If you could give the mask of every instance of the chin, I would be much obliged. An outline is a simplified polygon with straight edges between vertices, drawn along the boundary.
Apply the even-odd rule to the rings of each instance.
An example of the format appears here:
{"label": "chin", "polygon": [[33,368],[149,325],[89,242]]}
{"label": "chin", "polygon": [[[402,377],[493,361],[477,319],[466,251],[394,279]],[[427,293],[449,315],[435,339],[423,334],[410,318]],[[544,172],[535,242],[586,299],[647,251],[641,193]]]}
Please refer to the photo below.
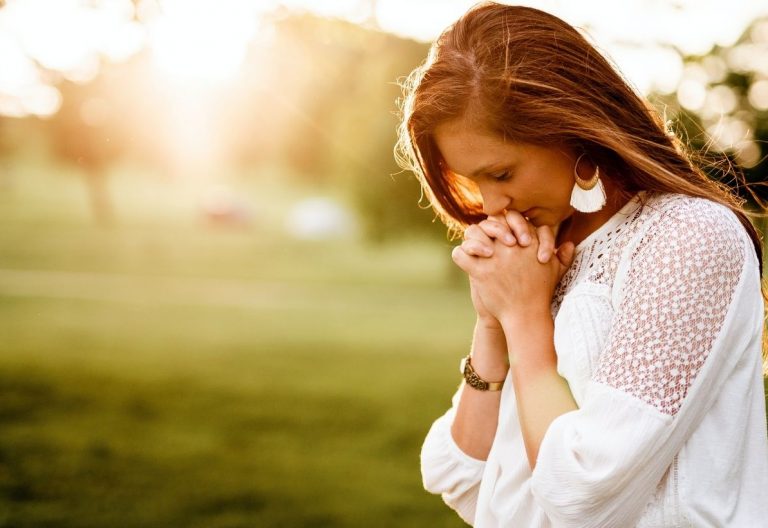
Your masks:
{"label": "chin", "polygon": [[529,221],[534,227],[548,226],[554,230],[565,220],[560,218],[556,216],[546,214],[542,214],[529,219]]}

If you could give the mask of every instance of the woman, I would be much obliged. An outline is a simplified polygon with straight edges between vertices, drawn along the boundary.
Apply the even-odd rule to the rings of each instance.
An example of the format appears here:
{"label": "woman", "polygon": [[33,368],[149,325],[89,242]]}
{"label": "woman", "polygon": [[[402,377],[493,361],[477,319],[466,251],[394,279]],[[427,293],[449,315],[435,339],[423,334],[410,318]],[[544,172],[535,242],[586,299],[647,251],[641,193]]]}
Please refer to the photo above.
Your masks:
{"label": "woman", "polygon": [[768,451],[761,354],[764,308],[761,292],[761,239],[742,209],[742,202],[692,164],[682,146],[657,115],[573,27],[539,10],[485,3],[474,7],[437,39],[426,62],[407,81],[397,153],[401,164],[415,172],[438,215],[454,230],[464,229],[464,242],[453,251],[454,262],[467,273],[477,318],[471,353],[462,366],[464,379],[449,410],[432,425],[421,452],[424,487],[443,498],[465,521],[479,527],[593,526],[597,527],[768,526]]}

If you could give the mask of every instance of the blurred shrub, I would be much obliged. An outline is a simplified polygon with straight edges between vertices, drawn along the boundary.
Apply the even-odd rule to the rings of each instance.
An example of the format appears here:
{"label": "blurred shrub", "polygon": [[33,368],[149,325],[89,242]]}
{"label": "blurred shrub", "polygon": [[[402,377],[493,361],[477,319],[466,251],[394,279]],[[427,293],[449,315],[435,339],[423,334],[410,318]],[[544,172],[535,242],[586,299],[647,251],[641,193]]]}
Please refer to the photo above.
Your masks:
{"label": "blurred shrub", "polygon": [[715,46],[707,55],[684,57],[684,70],[677,92],[668,96],[656,96],[655,101],[676,123],[677,129],[694,149],[702,153],[704,161],[712,165],[707,169],[711,177],[721,180],[735,188],[743,198],[753,201],[751,193],[726,175],[732,167],[741,172],[749,186],[762,201],[768,199],[768,79],[768,16],[754,20],[732,47]]}

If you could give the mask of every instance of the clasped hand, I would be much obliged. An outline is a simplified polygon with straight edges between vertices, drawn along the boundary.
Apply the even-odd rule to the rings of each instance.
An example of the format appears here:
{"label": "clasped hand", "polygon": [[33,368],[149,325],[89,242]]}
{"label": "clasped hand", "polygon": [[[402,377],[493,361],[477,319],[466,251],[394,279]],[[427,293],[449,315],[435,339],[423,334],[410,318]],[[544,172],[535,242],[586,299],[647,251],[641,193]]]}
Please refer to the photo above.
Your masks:
{"label": "clasped hand", "polygon": [[550,226],[535,227],[517,211],[509,211],[502,215],[492,216],[467,228],[464,234],[465,241],[453,250],[452,259],[469,277],[472,300],[480,322],[486,326],[499,328],[505,320],[515,319],[524,321],[526,317],[548,314],[555,287],[572,262],[574,255],[574,244],[568,241],[555,250],[555,234]]}

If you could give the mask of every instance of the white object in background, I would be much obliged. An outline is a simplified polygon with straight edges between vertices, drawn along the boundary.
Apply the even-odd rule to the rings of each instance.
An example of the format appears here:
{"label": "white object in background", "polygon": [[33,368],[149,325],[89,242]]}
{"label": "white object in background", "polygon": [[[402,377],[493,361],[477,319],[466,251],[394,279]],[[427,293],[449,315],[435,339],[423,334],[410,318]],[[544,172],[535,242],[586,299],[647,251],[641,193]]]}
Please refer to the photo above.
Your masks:
{"label": "white object in background", "polygon": [[294,205],[289,212],[286,224],[287,231],[296,238],[310,240],[321,240],[337,238],[346,238],[354,236],[358,230],[358,224],[356,219],[350,211],[334,200],[326,197],[315,197],[303,200]]}

